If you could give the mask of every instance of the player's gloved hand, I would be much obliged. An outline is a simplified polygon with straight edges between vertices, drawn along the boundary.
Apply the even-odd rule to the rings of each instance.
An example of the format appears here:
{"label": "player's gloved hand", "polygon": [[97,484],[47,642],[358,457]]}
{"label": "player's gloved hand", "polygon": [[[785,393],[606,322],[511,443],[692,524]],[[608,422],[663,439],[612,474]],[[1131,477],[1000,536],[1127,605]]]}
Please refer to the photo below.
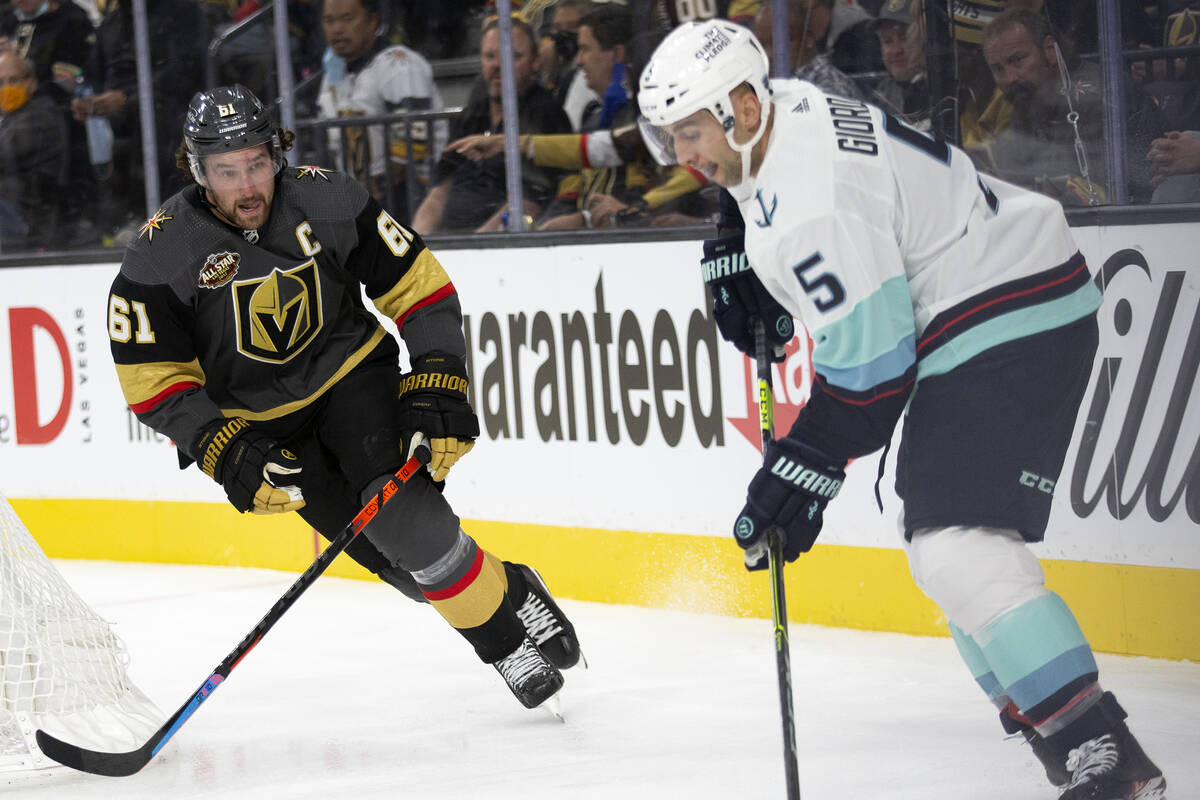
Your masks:
{"label": "player's gloved hand", "polygon": [[784,361],[784,347],[795,336],[792,316],[774,299],[751,269],[744,251],[744,233],[739,232],[718,238],[706,240],[703,245],[702,276],[712,295],[714,303],[714,319],[722,336],[751,358],[755,357],[754,321],[758,319],[763,321],[767,341],[773,362]]}
{"label": "player's gloved hand", "polygon": [[200,456],[200,469],[223,487],[230,502],[240,512],[252,511],[257,514],[283,513],[304,508],[305,501],[298,483],[302,467],[297,457],[289,451],[278,446],[275,441],[257,431],[242,417],[217,420],[202,431],[195,447]]}
{"label": "player's gloved hand", "polygon": [[401,430],[407,433],[420,432],[427,436],[432,454],[428,468],[436,482],[444,480],[452,466],[472,448],[480,429],[477,418],[467,399],[468,380],[463,359],[436,352],[421,356],[414,360],[413,371],[401,377],[399,396],[402,408],[399,422]]}
{"label": "player's gloved hand", "polygon": [[783,534],[783,553],[787,562],[793,561],[802,553],[810,550],[822,527],[824,507],[838,494],[845,477],[844,468],[819,451],[795,440],[785,437],[768,446],[764,463],[749,484],[747,502],[735,523],[734,535],[737,542],[745,551],[746,568],[752,571],[767,568],[767,531],[776,526]]}

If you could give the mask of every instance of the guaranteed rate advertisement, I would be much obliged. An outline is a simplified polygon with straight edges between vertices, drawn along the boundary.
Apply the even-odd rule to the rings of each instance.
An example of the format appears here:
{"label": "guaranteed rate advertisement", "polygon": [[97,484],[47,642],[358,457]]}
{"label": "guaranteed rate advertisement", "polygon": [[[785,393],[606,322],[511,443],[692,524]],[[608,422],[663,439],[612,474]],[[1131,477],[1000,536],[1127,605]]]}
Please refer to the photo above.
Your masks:
{"label": "guaranteed rate advertisement", "polygon": [[[481,422],[481,442],[457,467],[447,490],[457,512],[465,518],[600,529],[724,537],[743,502],[746,484],[760,462],[757,401],[753,365],[719,337],[699,274],[697,241],[437,252],[459,291],[464,311],[473,401]],[[1057,484],[1034,487],[1056,496],[1050,531],[1039,555],[1064,559],[1200,569],[1200,411],[1195,401],[1200,351],[1200,234],[1193,225],[1074,230],[1093,272],[1099,274],[1107,296],[1100,315],[1101,345],[1068,458]],[[117,265],[0,269],[0,490],[11,497],[63,497],[225,502],[219,488],[192,469],[179,471],[173,443],[138,423],[123,402],[109,354],[107,292]],[[891,456],[878,483],[883,511],[877,506],[878,453],[850,464],[846,486],[829,509],[821,543],[899,548]],[[775,371],[775,430],[785,432],[806,400],[810,379],[809,344],[802,330]]]}

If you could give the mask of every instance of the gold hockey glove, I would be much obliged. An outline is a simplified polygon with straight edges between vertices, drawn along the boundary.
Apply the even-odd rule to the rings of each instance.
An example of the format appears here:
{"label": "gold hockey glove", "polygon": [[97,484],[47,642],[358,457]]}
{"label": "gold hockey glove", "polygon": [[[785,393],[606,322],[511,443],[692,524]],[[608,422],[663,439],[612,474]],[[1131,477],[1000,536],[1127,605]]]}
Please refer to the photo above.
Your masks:
{"label": "gold hockey glove", "polygon": [[429,441],[432,457],[428,467],[435,481],[443,481],[454,464],[472,448],[479,431],[478,420],[467,399],[468,380],[462,359],[448,354],[430,353],[415,359],[412,372],[402,376],[399,395],[401,406],[400,427],[408,441],[416,431],[424,434]]}
{"label": "gold hockey glove", "polygon": [[299,484],[302,467],[296,456],[256,430],[243,418],[216,420],[202,431],[195,448],[200,457],[199,465],[203,472],[223,487],[231,504],[240,512],[250,511],[256,514],[268,514],[290,512],[304,507],[305,503]]}

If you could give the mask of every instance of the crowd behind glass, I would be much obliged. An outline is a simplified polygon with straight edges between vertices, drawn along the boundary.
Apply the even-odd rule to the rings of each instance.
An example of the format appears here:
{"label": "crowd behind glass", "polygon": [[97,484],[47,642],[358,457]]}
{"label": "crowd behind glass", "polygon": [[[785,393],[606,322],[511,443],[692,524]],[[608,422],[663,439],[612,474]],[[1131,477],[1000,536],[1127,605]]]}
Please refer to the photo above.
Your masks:
{"label": "crowd behind glass", "polygon": [[[752,28],[770,53],[788,53],[786,72],[816,83],[827,91],[881,106],[915,130],[959,143],[985,172],[1053,196],[1068,206],[1200,202],[1200,1],[955,0],[927,10],[921,0],[786,0],[788,47],[775,48],[770,0],[513,0],[512,48],[521,138],[506,145],[520,152],[523,228],[537,230],[710,225],[718,209],[718,190],[696,169],[654,165],[637,133],[636,78],[648,54],[669,29],[687,20],[721,15]],[[288,163],[338,169],[354,174],[391,212],[425,235],[501,231],[511,227],[506,182],[499,23],[493,3],[474,0],[287,0],[296,139]],[[131,0],[8,0],[0,5],[0,254],[120,247],[138,235],[148,208]],[[176,160],[183,117],[192,94],[211,85],[243,83],[266,102],[280,102],[269,0],[146,0],[159,198],[165,199],[188,183]],[[1119,69],[1105,74],[1101,17],[1119,20]],[[1116,126],[1105,107],[1121,109]],[[927,36],[930,20],[945,28]]]}

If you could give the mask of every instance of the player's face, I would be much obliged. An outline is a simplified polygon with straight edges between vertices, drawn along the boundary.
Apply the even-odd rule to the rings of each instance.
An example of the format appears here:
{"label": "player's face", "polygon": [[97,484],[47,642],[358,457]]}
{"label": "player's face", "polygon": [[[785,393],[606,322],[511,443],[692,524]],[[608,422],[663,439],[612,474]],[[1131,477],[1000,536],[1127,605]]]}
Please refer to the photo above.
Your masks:
{"label": "player's face", "polygon": [[359,0],[324,0],[322,12],[322,23],[325,37],[331,49],[340,57],[351,60],[366,54],[373,45],[379,21],[377,14],[367,12]]}
{"label": "player's face", "polygon": [[1024,26],[1016,25],[985,41],[982,46],[984,56],[997,86],[1008,99],[1015,104],[1029,101],[1038,92],[1056,90],[1059,77],[1056,58],[1047,58],[1047,47],[1052,54],[1052,42],[1047,36],[1047,42],[1040,46],[1034,42],[1030,33]]}
{"label": "player's face", "polygon": [[229,153],[205,156],[206,189],[209,201],[218,215],[231,224],[242,229],[257,229],[264,225],[269,215],[275,189],[275,166],[268,145],[263,144]]}
{"label": "player's face", "polygon": [[741,157],[730,145],[721,126],[708,110],[701,110],[668,127],[667,131],[671,138],[677,163],[695,169],[705,175],[709,180],[726,187],[736,185],[741,179]]}

